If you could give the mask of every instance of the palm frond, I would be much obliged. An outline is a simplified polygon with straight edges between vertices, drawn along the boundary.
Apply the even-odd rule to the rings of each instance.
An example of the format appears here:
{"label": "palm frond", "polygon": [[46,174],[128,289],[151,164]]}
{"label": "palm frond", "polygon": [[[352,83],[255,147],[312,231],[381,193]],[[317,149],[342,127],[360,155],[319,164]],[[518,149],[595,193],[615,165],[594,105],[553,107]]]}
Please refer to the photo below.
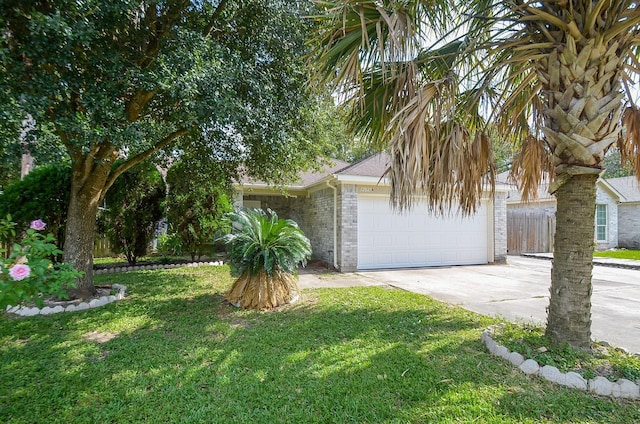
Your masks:
{"label": "palm frond", "polygon": [[621,154],[622,163],[628,163],[632,164],[636,177],[640,183],[640,109],[631,105],[624,111],[622,120],[626,129],[626,134],[618,138],[618,144]]}
{"label": "palm frond", "polygon": [[304,265],[311,256],[311,244],[294,221],[290,220],[279,219],[276,213],[270,210],[266,213],[260,209],[247,209],[229,213],[226,218],[232,231],[222,239],[228,247],[228,253],[233,275],[240,275],[248,272],[252,275],[256,275],[260,272],[264,272],[268,275],[272,275],[278,270],[289,273],[293,273],[299,264]]}

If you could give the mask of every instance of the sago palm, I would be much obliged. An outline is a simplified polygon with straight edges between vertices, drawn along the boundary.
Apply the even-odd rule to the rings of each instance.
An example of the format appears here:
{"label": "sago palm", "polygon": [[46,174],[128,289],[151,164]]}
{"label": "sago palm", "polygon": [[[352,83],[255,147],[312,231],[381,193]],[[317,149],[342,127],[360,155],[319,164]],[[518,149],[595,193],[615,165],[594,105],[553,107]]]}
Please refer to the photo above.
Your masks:
{"label": "sago palm", "polygon": [[270,210],[266,213],[260,209],[245,209],[228,214],[232,232],[224,237],[228,250],[228,256],[232,273],[237,278],[226,297],[228,301],[243,308],[256,309],[269,309],[289,303],[298,295],[298,287],[294,273],[299,264],[305,265],[311,254],[311,244],[293,220],[279,219],[276,213]]}
{"label": "sago palm", "polygon": [[640,118],[632,86],[640,68],[638,57],[640,10],[637,0],[591,1],[451,0],[343,0],[316,2],[321,9],[316,54],[311,58],[321,83],[333,83],[339,97],[349,109],[351,126],[374,144],[389,151],[391,160],[388,172],[392,188],[392,202],[400,209],[410,207],[414,196],[426,195],[432,207],[442,211],[458,204],[463,212],[473,212],[484,189],[494,186],[490,134],[512,142],[518,151],[511,172],[526,195],[534,195],[543,175],[551,175],[551,192],[557,196],[557,218],[547,331],[554,341],[587,348],[590,344],[590,305],[596,181],[602,170],[604,154],[615,142],[640,175]]}

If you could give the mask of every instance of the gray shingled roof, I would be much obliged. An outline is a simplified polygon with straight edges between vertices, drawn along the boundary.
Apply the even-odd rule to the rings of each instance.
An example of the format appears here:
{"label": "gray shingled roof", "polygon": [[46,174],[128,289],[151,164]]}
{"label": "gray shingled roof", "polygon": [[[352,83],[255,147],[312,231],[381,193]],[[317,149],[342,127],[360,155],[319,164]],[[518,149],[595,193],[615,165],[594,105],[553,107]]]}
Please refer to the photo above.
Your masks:
{"label": "gray shingled roof", "polygon": [[[329,164],[325,165],[320,171],[314,171],[312,170],[302,173],[294,184],[289,185],[290,188],[295,188],[299,189],[306,188],[318,182],[326,177],[339,171],[351,165],[349,163],[336,159],[331,159]],[[258,180],[254,180],[245,175],[241,180],[242,184],[257,185],[268,185],[266,182]]]}
{"label": "gray shingled roof", "polygon": [[302,187],[308,187],[314,184],[328,176],[350,166],[350,163],[335,159],[331,159],[334,165],[331,164],[318,172],[310,171],[303,173],[300,177],[298,181]]}
{"label": "gray shingled roof", "polygon": [[620,201],[627,202],[640,202],[640,191],[637,180],[636,176],[629,176],[627,177],[623,177],[606,179],[607,182],[625,198]]}
{"label": "gray shingled roof", "polygon": [[353,164],[337,172],[337,174],[342,175],[363,176],[380,178],[384,175],[389,165],[389,156],[385,153],[378,153]]}

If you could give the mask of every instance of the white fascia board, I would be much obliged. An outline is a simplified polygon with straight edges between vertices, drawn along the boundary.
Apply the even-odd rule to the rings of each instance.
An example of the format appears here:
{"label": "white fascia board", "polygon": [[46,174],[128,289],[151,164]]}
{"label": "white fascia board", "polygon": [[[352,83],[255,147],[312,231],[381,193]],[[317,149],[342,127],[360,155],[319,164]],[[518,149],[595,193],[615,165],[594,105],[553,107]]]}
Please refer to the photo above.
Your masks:
{"label": "white fascia board", "polygon": [[288,197],[295,197],[306,194],[306,191],[301,186],[285,187],[282,189],[264,184],[234,184],[234,190],[247,194],[262,195],[270,195]]}
{"label": "white fascia board", "polygon": [[334,174],[333,176],[336,180],[344,183],[365,184],[370,184],[386,186],[384,185],[390,185],[390,180],[385,177],[385,178],[366,176],[342,175],[338,174],[336,175]]}
{"label": "white fascia board", "polygon": [[601,185],[603,188],[607,190],[612,194],[617,197],[617,201],[619,202],[623,202],[625,198],[621,193],[616,190],[613,186],[604,179],[600,178],[599,180],[598,178],[597,184]]}

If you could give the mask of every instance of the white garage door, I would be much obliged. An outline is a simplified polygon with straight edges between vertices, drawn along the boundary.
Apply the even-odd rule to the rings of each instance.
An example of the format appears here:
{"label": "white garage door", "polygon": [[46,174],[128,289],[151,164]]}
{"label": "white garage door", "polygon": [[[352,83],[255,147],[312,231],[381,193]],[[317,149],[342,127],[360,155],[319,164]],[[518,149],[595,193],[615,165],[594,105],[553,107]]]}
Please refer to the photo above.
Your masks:
{"label": "white garage door", "polygon": [[483,264],[488,262],[488,209],[486,201],[481,203],[476,214],[463,218],[459,215],[439,216],[429,213],[425,204],[416,204],[410,212],[400,213],[390,209],[388,197],[360,195],[358,201],[358,269],[396,268],[453,265]]}

